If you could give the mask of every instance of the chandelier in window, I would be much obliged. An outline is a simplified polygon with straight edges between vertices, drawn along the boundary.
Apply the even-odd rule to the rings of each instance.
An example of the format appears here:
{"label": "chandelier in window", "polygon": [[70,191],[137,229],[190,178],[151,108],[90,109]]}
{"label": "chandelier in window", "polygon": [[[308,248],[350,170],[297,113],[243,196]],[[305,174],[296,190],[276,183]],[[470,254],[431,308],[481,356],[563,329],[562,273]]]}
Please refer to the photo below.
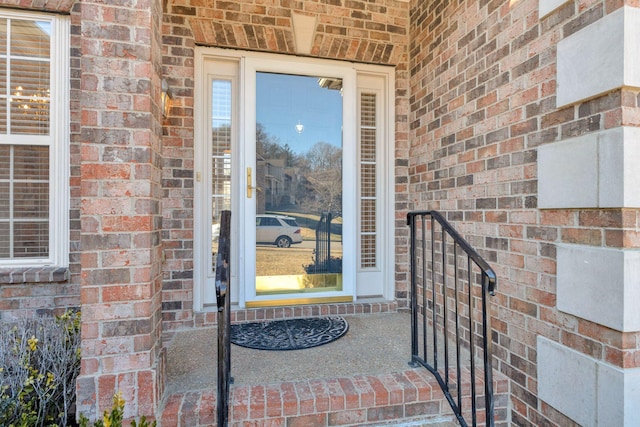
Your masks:
{"label": "chandelier in window", "polygon": [[17,86],[15,91],[11,100],[13,102],[17,102],[17,108],[23,110],[23,114],[37,117],[43,115],[48,115],[49,110],[50,90],[49,88],[43,89],[45,88],[38,89],[37,92],[30,96],[25,96],[23,86]]}

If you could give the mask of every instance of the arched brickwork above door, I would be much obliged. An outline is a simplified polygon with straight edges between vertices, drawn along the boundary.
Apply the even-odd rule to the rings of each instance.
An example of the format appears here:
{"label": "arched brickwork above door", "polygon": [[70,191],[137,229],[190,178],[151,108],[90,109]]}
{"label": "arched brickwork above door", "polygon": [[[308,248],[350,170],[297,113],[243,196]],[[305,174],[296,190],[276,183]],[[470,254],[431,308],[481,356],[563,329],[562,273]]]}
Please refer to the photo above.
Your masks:
{"label": "arched brickwork above door", "polygon": [[217,2],[215,7],[172,7],[171,14],[186,15],[196,44],[201,45],[296,54],[302,53],[296,45],[293,14],[298,14],[317,18],[310,52],[311,56],[377,64],[396,65],[401,62],[406,51],[408,28],[408,3],[398,1],[377,3],[351,2],[348,7],[328,2],[291,2],[270,6],[259,5],[251,2]]}

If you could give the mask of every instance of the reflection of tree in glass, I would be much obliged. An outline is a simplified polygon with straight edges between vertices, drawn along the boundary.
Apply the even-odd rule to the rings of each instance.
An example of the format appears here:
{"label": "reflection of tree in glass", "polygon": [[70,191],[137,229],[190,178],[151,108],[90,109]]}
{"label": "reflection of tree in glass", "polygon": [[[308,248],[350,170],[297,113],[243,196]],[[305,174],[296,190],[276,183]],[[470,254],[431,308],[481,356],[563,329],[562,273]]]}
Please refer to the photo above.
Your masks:
{"label": "reflection of tree in glass", "polygon": [[305,161],[301,168],[302,173],[305,181],[303,187],[304,193],[299,196],[308,209],[314,210],[320,212],[326,211],[331,212],[336,216],[341,216],[342,206],[342,148],[323,142],[317,142],[313,146],[304,156]]}
{"label": "reflection of tree in glass", "polygon": [[[342,210],[342,148],[325,142],[317,142],[304,154],[295,153],[288,144],[281,144],[279,138],[267,132],[264,125],[256,123],[256,151],[260,160],[273,168],[282,167],[286,169],[283,173],[296,175],[293,179],[298,185],[290,187],[290,191],[296,192],[285,200],[295,200],[296,204],[303,205],[307,212],[332,212],[334,216],[341,216]],[[267,187],[264,182],[259,182],[258,187]]]}
{"label": "reflection of tree in glass", "polygon": [[285,159],[285,166],[290,167],[296,166],[296,164],[299,160],[299,156],[294,152],[288,144],[281,145],[279,138],[266,132],[264,125],[257,123],[256,126],[256,150],[257,154],[268,160],[279,159]]}

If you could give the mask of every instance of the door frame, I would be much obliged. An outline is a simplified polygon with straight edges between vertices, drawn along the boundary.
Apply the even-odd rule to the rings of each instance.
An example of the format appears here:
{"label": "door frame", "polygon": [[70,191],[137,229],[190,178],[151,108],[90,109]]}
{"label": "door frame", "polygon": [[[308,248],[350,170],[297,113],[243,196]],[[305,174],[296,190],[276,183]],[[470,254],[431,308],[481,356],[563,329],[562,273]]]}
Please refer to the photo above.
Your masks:
{"label": "door frame", "polygon": [[[242,248],[246,243],[249,230],[255,234],[255,219],[252,227],[248,227],[243,205],[246,197],[246,159],[243,150],[252,151],[239,141],[247,141],[247,135],[252,135],[252,147],[255,154],[255,98],[253,108],[242,108],[241,104],[248,98],[246,73],[257,70],[296,74],[295,70],[314,70],[301,74],[345,77],[345,89],[353,92],[352,101],[343,107],[343,124],[357,122],[357,97],[362,88],[358,87],[358,79],[376,79],[380,82],[378,91],[384,98],[382,109],[381,143],[377,150],[380,157],[379,180],[380,190],[379,213],[380,235],[378,239],[380,263],[376,269],[359,269],[358,236],[355,232],[343,245],[344,263],[348,262],[355,266],[350,277],[343,277],[343,284],[349,283],[348,296],[354,299],[366,299],[370,301],[391,300],[395,298],[394,274],[395,268],[394,160],[395,156],[395,84],[393,67],[352,63],[341,61],[206,47],[196,47],[195,54],[194,109],[194,274],[193,305],[195,311],[210,311],[215,309],[215,298],[211,298],[210,254],[211,236],[210,232],[211,204],[203,195],[208,194],[206,184],[211,183],[210,156],[211,127],[210,123],[211,107],[208,103],[212,75],[234,81],[233,102],[233,113],[236,119],[232,125],[233,140],[231,162],[232,175],[231,186],[231,258],[230,279],[231,303],[242,308],[246,306],[247,296],[244,287],[237,285],[247,279],[245,270],[238,267],[250,262]],[[343,150],[353,150],[343,156],[343,171],[353,172],[352,182],[358,183],[356,167],[349,167],[357,162],[359,139],[354,134],[355,144],[343,144]],[[347,197],[357,206],[357,185],[343,188],[343,203]],[[210,65],[214,62],[229,65],[232,72]],[[379,284],[371,291],[371,279],[374,275]],[[355,225],[359,215],[356,206],[352,221]],[[343,183],[348,181],[343,174]]]}

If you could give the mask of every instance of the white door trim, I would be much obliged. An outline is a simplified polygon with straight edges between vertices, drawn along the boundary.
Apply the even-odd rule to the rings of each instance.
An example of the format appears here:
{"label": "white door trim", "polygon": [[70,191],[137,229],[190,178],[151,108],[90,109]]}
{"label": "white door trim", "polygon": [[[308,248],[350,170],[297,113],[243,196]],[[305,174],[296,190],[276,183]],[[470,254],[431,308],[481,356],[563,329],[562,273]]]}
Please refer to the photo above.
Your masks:
{"label": "white door trim", "polygon": [[[356,140],[358,81],[361,76],[373,76],[381,81],[380,92],[383,97],[381,142],[377,152],[381,154],[379,216],[380,268],[375,271],[363,271],[358,264],[359,236],[355,231],[344,236],[344,263],[353,266],[344,278],[345,291],[356,298],[371,297],[393,300],[395,296],[395,239],[394,182],[395,136],[395,93],[394,71],[391,67],[349,63],[341,61],[304,58],[283,55],[201,47],[196,47],[195,55],[194,132],[194,283],[193,295],[195,312],[215,309],[215,294],[211,300],[210,261],[210,226],[211,210],[207,184],[211,183],[210,158],[211,125],[210,80],[215,77],[230,78],[234,83],[234,121],[231,166],[232,170],[231,201],[232,216],[231,267],[231,303],[243,308],[247,300],[255,299],[256,295],[247,295],[245,288],[237,283],[247,283],[247,272],[241,267],[250,263],[255,266],[255,259],[248,259],[240,247],[256,238],[246,234],[253,234],[255,223],[248,224],[245,208],[247,156],[243,154],[250,144],[255,152],[255,70],[297,74],[334,76],[344,79],[345,96],[343,118],[345,140]],[[344,182],[357,182],[358,171],[356,167],[358,157],[356,144],[344,143]],[[356,225],[357,189],[354,185],[344,187],[343,197],[354,208],[348,214],[352,223]],[[377,285],[362,294],[358,291],[357,281],[375,281]],[[240,105],[252,98],[253,108],[244,108]],[[252,85],[247,77],[253,73]],[[224,63],[228,69],[219,66]]]}

